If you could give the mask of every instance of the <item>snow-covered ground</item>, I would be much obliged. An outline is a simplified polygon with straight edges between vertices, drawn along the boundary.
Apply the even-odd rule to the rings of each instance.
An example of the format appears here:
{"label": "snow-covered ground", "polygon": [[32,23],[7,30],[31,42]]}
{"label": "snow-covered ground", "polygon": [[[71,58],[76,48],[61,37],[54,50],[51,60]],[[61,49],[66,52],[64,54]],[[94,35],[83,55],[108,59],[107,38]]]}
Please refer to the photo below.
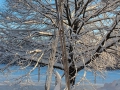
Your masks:
{"label": "snow-covered ground", "polygon": [[[0,84],[0,90],[45,90],[45,84],[41,82],[26,82],[18,84],[11,84],[11,82],[4,82]],[[97,84],[92,86],[92,85],[85,84],[87,85],[83,84],[85,85],[81,84],[83,85],[76,86],[71,90],[96,90],[102,86],[104,85],[101,85]],[[51,89],[49,90],[54,90],[55,86],[55,83],[51,83]],[[65,84],[62,84],[61,86],[61,90],[64,90],[65,86]]]}
{"label": "snow-covered ground", "polygon": [[[31,83],[33,82],[29,83],[31,82],[27,83],[15,84],[12,85],[8,82],[3,82],[5,83],[1,83],[0,86],[0,90],[45,90],[44,87],[44,83],[39,83],[41,82],[37,83]],[[116,80],[110,83],[105,83],[104,85],[98,84],[95,85],[95,83],[93,86],[89,85],[81,85],[77,86],[72,90],[120,90],[120,80]],[[54,90],[54,86],[55,88],[54,84],[51,84],[51,90]],[[61,90],[63,90],[64,87],[63,86]]]}
{"label": "snow-covered ground", "polygon": [[105,83],[103,87],[102,87],[97,90],[120,90],[120,79],[118,80],[114,80],[113,82],[109,83]]}

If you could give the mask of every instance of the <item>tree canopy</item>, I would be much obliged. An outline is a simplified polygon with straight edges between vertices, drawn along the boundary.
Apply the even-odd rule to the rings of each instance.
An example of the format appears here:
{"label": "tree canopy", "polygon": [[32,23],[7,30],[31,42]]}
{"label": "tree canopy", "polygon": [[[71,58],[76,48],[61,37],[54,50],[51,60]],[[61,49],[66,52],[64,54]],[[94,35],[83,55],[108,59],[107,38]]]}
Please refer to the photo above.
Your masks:
{"label": "tree canopy", "polygon": [[[120,0],[7,0],[8,9],[2,13],[0,13],[0,22],[1,20],[0,27],[0,62],[8,64],[4,68],[0,69],[3,71],[11,65],[16,64],[23,67],[29,66],[33,66],[37,67],[40,64],[48,65],[50,67],[57,68],[65,71],[66,76],[69,74],[70,83],[73,85],[75,82],[75,77],[76,73],[83,69],[94,69],[99,71],[108,67],[112,67],[114,68],[117,63],[120,62],[120,5]],[[52,68],[48,70],[52,71]],[[68,69],[66,72],[66,67]]]}

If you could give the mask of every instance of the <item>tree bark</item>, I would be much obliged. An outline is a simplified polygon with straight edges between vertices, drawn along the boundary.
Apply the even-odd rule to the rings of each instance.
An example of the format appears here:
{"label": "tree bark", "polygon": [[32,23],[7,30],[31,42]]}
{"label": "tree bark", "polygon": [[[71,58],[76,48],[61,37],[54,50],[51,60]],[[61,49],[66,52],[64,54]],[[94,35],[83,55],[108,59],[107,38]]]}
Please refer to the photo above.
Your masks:
{"label": "tree bark", "polygon": [[69,74],[70,84],[73,86],[75,83],[75,77],[76,79],[75,75],[77,72],[74,64],[72,64],[69,68]]}

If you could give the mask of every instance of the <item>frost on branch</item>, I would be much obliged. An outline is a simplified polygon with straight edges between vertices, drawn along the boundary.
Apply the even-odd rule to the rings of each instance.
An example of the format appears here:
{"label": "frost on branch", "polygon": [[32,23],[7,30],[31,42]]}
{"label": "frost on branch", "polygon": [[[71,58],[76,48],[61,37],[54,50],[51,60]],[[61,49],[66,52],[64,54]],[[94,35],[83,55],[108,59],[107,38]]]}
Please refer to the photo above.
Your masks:
{"label": "frost on branch", "polygon": [[[113,69],[120,68],[118,64],[120,61],[120,12],[120,1],[118,0],[71,0],[63,0],[61,9],[64,11],[61,14],[56,2],[61,1],[57,0],[50,0],[52,1],[44,0],[29,0],[31,1],[25,0],[6,0],[8,3],[8,10],[7,10],[0,14],[1,25],[0,26],[0,63],[7,65],[0,70],[4,72],[9,66],[16,65],[26,68],[26,67],[35,65],[36,63],[44,65],[49,66],[51,62],[49,62],[50,58],[54,58],[55,62],[51,67],[60,69],[65,71],[63,65],[63,56],[61,48],[62,47],[59,34],[58,36],[58,40],[55,53],[51,55],[51,53],[55,44],[51,47],[51,46],[54,41],[56,36],[55,32],[58,31],[59,33],[62,28],[65,31],[62,33],[65,38],[64,42],[66,43],[64,47],[67,54],[67,63],[69,67],[69,77],[71,85],[75,85],[75,78],[78,72],[85,68],[86,69],[94,69],[98,71],[112,68]],[[44,52],[42,59],[37,63],[38,59],[42,54]],[[59,19],[62,21],[60,26],[58,23]],[[52,71],[49,67],[48,71]]]}

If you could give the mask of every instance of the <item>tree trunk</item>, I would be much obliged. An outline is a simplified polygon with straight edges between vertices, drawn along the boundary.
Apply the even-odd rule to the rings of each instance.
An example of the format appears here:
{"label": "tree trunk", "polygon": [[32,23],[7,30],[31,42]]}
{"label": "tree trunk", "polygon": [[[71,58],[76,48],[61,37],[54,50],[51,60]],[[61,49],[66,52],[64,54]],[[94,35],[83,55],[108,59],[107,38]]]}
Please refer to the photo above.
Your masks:
{"label": "tree trunk", "polygon": [[73,48],[72,45],[70,45],[69,50],[70,56],[69,54],[70,59],[68,59],[69,63],[72,63],[69,68],[69,74],[70,84],[73,86],[75,83],[75,78],[76,70],[74,62],[73,58],[74,60],[73,55],[75,55],[71,52],[73,52]]}
{"label": "tree trunk", "polygon": [[69,68],[69,74],[70,84],[73,86],[75,84],[75,80],[76,76],[75,78],[76,71],[77,72],[74,64],[72,64]]}

